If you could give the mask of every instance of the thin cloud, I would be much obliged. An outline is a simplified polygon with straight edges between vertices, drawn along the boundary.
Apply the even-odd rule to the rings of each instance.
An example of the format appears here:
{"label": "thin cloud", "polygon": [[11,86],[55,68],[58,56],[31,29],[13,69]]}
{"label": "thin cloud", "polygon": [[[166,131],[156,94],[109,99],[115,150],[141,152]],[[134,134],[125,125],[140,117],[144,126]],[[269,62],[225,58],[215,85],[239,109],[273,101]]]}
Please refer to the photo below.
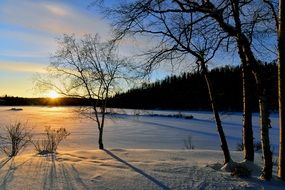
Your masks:
{"label": "thin cloud", "polygon": [[17,72],[24,73],[22,72],[29,73],[45,73],[46,71],[46,65],[35,63],[16,62],[9,61],[0,61],[0,70],[2,71]]}
{"label": "thin cloud", "polygon": [[62,4],[58,2],[42,1],[32,1],[12,0],[2,4],[0,10],[3,16],[0,19],[0,21],[5,23],[23,26],[32,29],[42,31],[49,33],[59,34],[66,33],[72,33],[80,35],[87,33],[98,33],[102,36],[108,34],[109,28],[108,24],[90,14],[91,15],[86,14],[69,6]]}

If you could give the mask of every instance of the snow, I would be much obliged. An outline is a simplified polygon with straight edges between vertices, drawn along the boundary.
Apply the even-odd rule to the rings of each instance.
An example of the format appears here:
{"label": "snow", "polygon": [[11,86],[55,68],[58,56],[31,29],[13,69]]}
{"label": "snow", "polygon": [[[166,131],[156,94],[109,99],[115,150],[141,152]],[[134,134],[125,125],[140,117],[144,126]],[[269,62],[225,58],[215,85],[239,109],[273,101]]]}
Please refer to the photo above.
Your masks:
{"label": "snow", "polygon": [[[142,149],[138,150],[132,149],[111,149],[106,151],[101,150],[61,151],[56,155],[42,156],[38,156],[34,154],[24,154],[16,157],[8,161],[0,170],[0,189],[79,189],[116,189],[120,190],[131,189],[161,189],[165,190],[174,189],[210,189],[284,189],[284,183],[275,179],[271,182],[264,182],[255,178],[245,179],[230,176],[229,173],[218,171],[209,166],[222,158],[220,151],[198,150],[189,151],[177,150],[148,150]],[[242,155],[238,152],[233,153],[235,159],[240,159]]]}
{"label": "snow", "polygon": [[[178,113],[173,111],[156,111],[148,110],[144,111],[138,110],[114,110],[121,111],[121,114],[112,116],[106,120],[104,132],[104,138],[106,147],[111,148],[123,148],[127,149],[131,148],[140,149],[184,149],[184,141],[191,135],[193,144],[196,149],[203,149],[220,150],[220,146],[219,139],[211,112],[181,112],[182,114],[195,116],[192,120],[186,119],[162,117],[152,117],[148,114],[173,114]],[[23,111],[14,112],[9,111],[10,107],[0,107],[0,126],[9,123],[19,120],[23,122],[27,121],[35,133],[42,133],[45,126],[57,127],[64,127],[71,132],[67,142],[63,145],[65,150],[82,149],[92,149],[97,146],[97,129],[94,121],[84,118],[79,118],[79,115],[75,112],[76,108],[64,107],[23,107]],[[237,143],[242,143],[242,113],[223,113],[221,117],[227,139],[231,150],[236,150]],[[272,114],[271,116],[272,128],[270,129],[271,143],[274,149],[276,155],[278,148],[279,133],[278,124],[278,115]],[[253,127],[255,140],[260,142],[259,124],[258,115],[254,113],[253,120]],[[139,112],[140,116],[132,115]]]}
{"label": "snow", "polygon": [[[261,161],[261,155],[256,152],[255,170],[251,178],[244,178],[232,177],[229,173],[216,169],[221,167],[223,160],[215,125],[210,112],[181,112],[182,114],[195,116],[192,120],[178,118],[158,117],[152,117],[151,114],[174,114],[178,112],[168,111],[115,110],[122,113],[117,114],[106,120],[104,139],[106,150],[97,150],[97,130],[94,122],[85,118],[79,118],[78,114],[74,112],[75,108],[63,107],[22,107],[24,111],[11,112],[9,107],[0,107],[0,125],[18,121],[27,121],[32,128],[36,136],[43,132],[45,126],[58,127],[65,127],[72,134],[59,146],[58,155],[38,156],[30,145],[20,155],[9,160],[2,154],[0,158],[0,189],[278,189],[284,189],[285,183],[280,181],[276,177],[276,166],[274,166],[274,177],[271,183],[259,180]],[[242,125],[241,113],[222,113],[222,119],[232,156],[234,161],[243,161],[242,152],[234,151],[237,143],[241,142],[241,135]],[[272,127],[270,131],[271,139],[276,155],[278,148],[278,114],[271,114]],[[195,150],[185,150],[184,141],[191,134]],[[259,140],[258,114],[253,115],[255,139]]]}

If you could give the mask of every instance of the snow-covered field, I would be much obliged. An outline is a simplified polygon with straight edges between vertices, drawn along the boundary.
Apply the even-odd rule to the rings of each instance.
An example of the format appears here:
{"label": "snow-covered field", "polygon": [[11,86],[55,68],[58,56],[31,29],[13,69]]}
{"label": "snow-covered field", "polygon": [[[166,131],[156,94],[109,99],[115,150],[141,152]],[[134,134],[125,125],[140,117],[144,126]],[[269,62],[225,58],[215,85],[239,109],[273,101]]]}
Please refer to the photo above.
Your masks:
{"label": "snow-covered field", "polygon": [[[9,160],[1,154],[0,171],[0,189],[284,189],[285,184],[275,179],[271,182],[263,182],[257,179],[259,172],[254,173],[252,178],[246,179],[231,177],[229,173],[218,171],[210,167],[217,162],[222,163],[223,159],[219,146],[219,141],[214,122],[210,112],[180,112],[184,115],[193,115],[195,119],[169,118],[149,115],[156,114],[174,114],[174,112],[162,111],[116,110],[119,114],[107,119],[105,128],[104,139],[106,151],[97,150],[97,131],[93,121],[85,118],[80,118],[73,108],[63,107],[23,107],[23,111],[9,111],[10,107],[0,107],[0,126],[17,121],[27,121],[32,128],[35,134],[42,133],[45,126],[58,127],[64,127],[72,133],[59,148],[59,153],[55,156],[42,157],[36,155],[32,147],[28,147],[16,158]],[[229,145],[231,150],[236,150],[236,144],[241,142],[241,136],[242,124],[241,113],[222,113],[222,119]],[[277,153],[278,139],[278,115],[272,114],[272,129],[270,129],[271,141],[275,154]],[[258,116],[253,115],[255,140],[259,142],[259,135]],[[194,150],[185,150],[184,141],[190,135],[195,148]],[[242,152],[232,151],[234,161],[242,161]],[[260,155],[256,154],[256,164],[260,166]],[[276,175],[276,166],[273,173]]]}
{"label": "snow-covered field", "polygon": [[[107,148],[159,149],[175,149],[179,150],[184,149],[184,141],[191,135],[193,144],[196,149],[203,149],[220,150],[220,145],[218,135],[216,131],[215,124],[211,112],[179,112],[185,115],[193,115],[194,119],[190,120],[188,119],[161,117],[157,116],[153,117],[148,115],[155,114],[165,115],[179,113],[172,111],[150,111],[128,110],[114,110],[121,114],[107,118],[104,131],[104,140]],[[64,107],[23,107],[23,111],[10,111],[10,107],[0,107],[0,125],[11,123],[18,121],[27,122],[33,129],[34,133],[43,133],[45,126],[58,127],[64,127],[72,133],[62,147],[64,150],[85,149],[94,149],[97,145],[97,129],[94,121],[84,118],[80,118],[78,113],[75,112],[76,108]],[[236,150],[236,144],[242,142],[242,122],[241,113],[223,113],[221,117],[229,145],[231,150]],[[272,129],[270,129],[271,143],[274,148],[275,153],[277,153],[278,140],[279,136],[278,123],[278,115],[272,113],[271,117]],[[253,122],[254,135],[256,141],[260,141],[258,115],[254,113]],[[141,116],[133,116],[138,113]]]}

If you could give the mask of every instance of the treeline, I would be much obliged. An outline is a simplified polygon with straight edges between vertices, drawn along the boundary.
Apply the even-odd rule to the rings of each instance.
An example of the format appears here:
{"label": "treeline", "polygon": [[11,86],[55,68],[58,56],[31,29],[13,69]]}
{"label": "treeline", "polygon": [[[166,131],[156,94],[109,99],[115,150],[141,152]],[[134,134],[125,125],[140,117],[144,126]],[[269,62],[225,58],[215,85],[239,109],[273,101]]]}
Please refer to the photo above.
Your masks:
{"label": "treeline", "polygon": [[[208,92],[205,80],[202,74],[197,72],[193,73],[184,73],[179,76],[169,76],[163,80],[152,83],[145,83],[140,87],[128,90],[127,92],[115,95],[109,102],[109,106],[122,108],[145,109],[174,109],[207,110],[211,110],[210,105]],[[216,68],[209,72],[209,76],[212,81],[216,97],[216,99],[219,110],[228,111],[242,111],[242,82],[241,78],[242,76],[240,67],[224,66],[226,67]],[[260,68],[263,72],[264,78],[265,78],[268,91],[269,104],[271,110],[277,110],[278,106],[277,81],[277,65],[273,63],[260,64]],[[252,109],[254,111],[258,111],[258,100],[256,91],[256,87],[253,76],[250,77],[253,102]]]}
{"label": "treeline", "polygon": [[52,106],[87,106],[92,105],[91,100],[79,98],[57,98],[53,99],[49,98],[26,98],[9,96],[5,96],[5,97],[0,98],[0,105],[7,106]]}
{"label": "treeline", "polygon": [[[178,76],[175,75],[167,77],[163,80],[152,83],[143,83],[140,87],[128,90],[127,92],[117,94],[108,100],[108,107],[142,109],[162,109],[207,110],[211,110],[208,92],[205,80],[202,74],[196,72],[194,73],[184,73]],[[242,91],[241,68],[239,67],[226,66],[224,67],[212,69],[209,73],[209,77],[211,78],[213,85],[219,110],[224,111],[242,111]],[[23,106],[41,105],[42,106],[88,106],[93,105],[90,99],[74,98],[58,98],[54,99],[48,98],[26,98],[5,96],[5,97],[0,98],[0,105],[14,106],[18,105]],[[277,110],[278,106],[277,81],[277,65],[273,63],[266,63],[261,65],[268,89],[269,106],[271,110]],[[258,111],[258,100],[256,92],[256,86],[253,78],[251,78],[251,84],[253,102],[252,109],[254,111]],[[101,102],[97,102],[98,106]]]}

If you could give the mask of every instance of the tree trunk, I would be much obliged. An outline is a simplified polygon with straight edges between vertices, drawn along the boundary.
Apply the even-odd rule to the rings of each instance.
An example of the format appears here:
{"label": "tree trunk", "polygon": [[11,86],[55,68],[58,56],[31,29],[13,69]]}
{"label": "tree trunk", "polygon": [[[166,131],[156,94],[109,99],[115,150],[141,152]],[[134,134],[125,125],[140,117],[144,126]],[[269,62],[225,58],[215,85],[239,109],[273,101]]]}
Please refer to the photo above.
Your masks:
{"label": "tree trunk", "polygon": [[278,36],[278,79],[279,109],[279,122],[280,132],[279,153],[278,174],[278,176],[283,180],[285,180],[285,84],[284,80],[285,74],[285,62],[284,64],[285,58],[285,39],[284,35],[285,25],[284,26],[285,18],[285,5],[284,1],[280,0],[279,1],[279,15]]}
{"label": "tree trunk", "polygon": [[270,123],[267,98],[266,92],[266,88],[264,85],[262,71],[259,64],[255,58],[250,48],[250,45],[246,37],[242,35],[238,35],[237,38],[238,45],[241,52],[240,54],[242,59],[244,57],[246,61],[246,65],[252,72],[254,76],[257,87],[258,98],[259,104],[260,126],[261,134],[261,138],[262,150],[264,165],[261,177],[266,180],[270,180],[272,177],[272,152],[270,151],[269,130]]}
{"label": "tree trunk", "polygon": [[215,118],[217,130],[218,131],[221,143],[221,147],[224,155],[224,164],[226,164],[230,162],[231,160],[230,153],[228,147],[228,145],[226,139],[221,122],[218,110],[216,105],[213,88],[210,80],[208,76],[208,72],[206,67],[204,63],[201,64],[201,69],[204,76],[205,80],[206,81],[209,94],[209,96],[213,113]]}
{"label": "tree trunk", "polygon": [[103,140],[103,128],[100,128],[99,131],[99,137],[98,141],[99,145],[99,149],[104,149]]}
{"label": "tree trunk", "polygon": [[250,73],[251,75],[248,65],[248,60],[246,56],[246,52],[244,52],[243,46],[244,42],[242,38],[242,26],[240,18],[240,1],[236,0],[232,0],[231,3],[235,24],[235,29],[237,32],[236,37],[238,49],[238,51],[242,64],[242,71],[243,93],[243,151],[245,160],[252,161],[254,161],[254,153],[253,140],[252,121],[251,104],[250,83]]}
{"label": "tree trunk", "polygon": [[242,67],[242,72],[243,92],[243,147],[244,159],[250,161],[254,162],[254,153],[253,136],[252,123],[252,119],[251,102],[252,100],[250,92],[250,77],[251,73],[246,65],[243,62]]}
{"label": "tree trunk", "polygon": [[12,157],[16,156],[16,146],[15,142],[12,142],[12,149],[10,155],[10,157]]}
{"label": "tree trunk", "polygon": [[270,122],[269,118],[268,105],[266,93],[266,90],[261,88],[262,89],[259,99],[260,118],[261,128],[261,140],[262,150],[264,165],[261,176],[261,178],[267,180],[271,180],[272,176],[272,169],[273,165],[272,160],[272,153],[270,149],[269,130]]}
{"label": "tree trunk", "polygon": [[[256,81],[258,90],[259,103],[260,113],[261,126],[262,138],[263,138],[262,142],[265,143],[263,151],[265,151],[269,148],[270,153],[270,147],[269,142],[268,127],[266,130],[266,120],[269,121],[269,118],[266,119],[267,115],[263,113],[267,110],[266,105],[264,108],[264,89],[261,87],[260,82],[261,78],[256,76],[260,75],[259,74],[258,67],[258,63],[251,49],[251,45],[249,40],[245,34],[241,31],[240,11],[239,7],[240,5],[240,1],[231,1],[232,5],[233,14],[235,21],[235,27],[231,26],[231,25],[224,21],[224,18],[222,12],[215,12],[217,13],[210,16],[217,21],[221,28],[231,36],[235,37],[237,42],[238,47],[243,56],[240,58],[245,60],[246,66],[251,66],[252,71],[255,76]],[[264,164],[265,172],[269,172],[273,169],[268,169],[272,163],[272,159],[270,162],[270,156],[266,157],[266,152],[262,152],[265,155],[264,159],[266,160]],[[284,42],[282,43],[278,42],[284,47]],[[272,174],[266,174],[265,177]],[[282,12],[281,10],[280,8],[280,12]],[[282,55],[284,56],[284,52]],[[283,149],[283,155],[284,156]],[[280,6],[281,8],[281,3]],[[284,164],[283,167],[284,169]]]}
{"label": "tree trunk", "polygon": [[269,131],[270,122],[269,115],[267,97],[266,92],[266,88],[264,85],[262,71],[258,62],[255,58],[250,48],[250,44],[246,36],[240,34],[240,35],[237,36],[237,40],[239,48],[241,48],[242,55],[244,55],[246,62],[246,64],[252,72],[254,76],[256,82],[257,88],[258,97],[259,105],[260,125],[261,135],[262,153],[263,153],[264,166],[261,177],[265,179],[266,180],[270,180],[272,176],[272,154],[270,150]]}

